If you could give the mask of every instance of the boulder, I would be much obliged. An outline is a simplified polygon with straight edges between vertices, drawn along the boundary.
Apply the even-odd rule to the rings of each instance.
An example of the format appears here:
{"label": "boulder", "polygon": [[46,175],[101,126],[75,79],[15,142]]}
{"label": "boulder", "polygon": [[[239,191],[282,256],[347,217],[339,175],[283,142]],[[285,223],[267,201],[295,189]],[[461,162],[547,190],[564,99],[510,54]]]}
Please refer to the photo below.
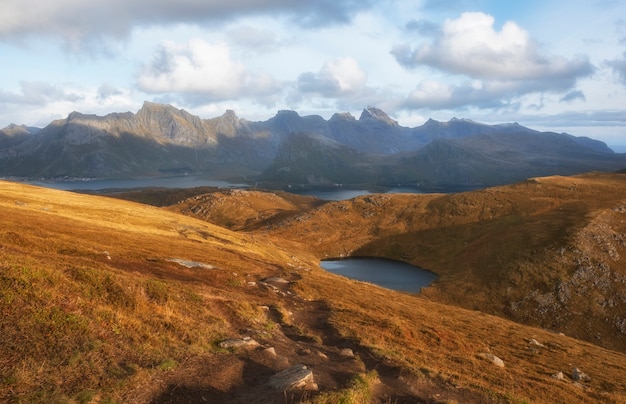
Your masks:
{"label": "boulder", "polygon": [[487,352],[488,353],[483,353],[479,354],[479,356],[491,362],[492,363],[496,366],[503,368],[505,367],[505,365],[502,359],[492,354]]}
{"label": "boulder", "polygon": [[551,376],[553,378],[557,380],[564,380],[564,373],[559,371]]}
{"label": "boulder", "polygon": [[318,390],[318,386],[314,381],[313,371],[303,364],[298,364],[277,373],[269,378],[268,385],[277,390],[284,391],[297,389],[304,390]]}
{"label": "boulder", "polygon": [[589,381],[590,377],[581,371],[576,367],[574,367],[572,371],[572,380],[577,381]]}

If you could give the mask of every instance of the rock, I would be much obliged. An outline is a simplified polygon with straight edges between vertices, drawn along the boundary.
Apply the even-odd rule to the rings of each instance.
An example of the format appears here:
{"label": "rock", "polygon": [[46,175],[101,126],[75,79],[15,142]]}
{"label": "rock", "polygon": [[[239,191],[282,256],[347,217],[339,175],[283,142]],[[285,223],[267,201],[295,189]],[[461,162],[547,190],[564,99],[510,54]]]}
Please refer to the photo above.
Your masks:
{"label": "rock", "polygon": [[320,351],[318,351],[317,350],[316,355],[319,357],[323,359],[328,359],[328,356],[324,353]]}
{"label": "rock", "polygon": [[581,371],[576,367],[574,367],[572,371],[572,380],[577,381],[586,381],[590,380],[589,376],[584,373]]}
{"label": "rock", "polygon": [[231,348],[243,347],[248,348],[256,347],[260,345],[257,341],[248,337],[240,338],[228,339],[223,341],[219,343],[219,346],[226,349]]}
{"label": "rock", "polygon": [[344,348],[338,353],[343,357],[347,357],[351,358],[355,356],[353,351],[349,348]]}
{"label": "rock", "polygon": [[536,340],[535,339],[531,339],[529,342],[529,345],[537,347],[546,347],[541,343],[540,343]]}
{"label": "rock", "polygon": [[564,376],[563,372],[558,372],[554,374],[551,377],[557,380],[564,380]]}
{"label": "rock", "polygon": [[269,347],[265,349],[264,348],[263,353],[269,356],[275,357],[277,356],[276,351],[274,347]]}
{"label": "rock", "polygon": [[284,278],[278,277],[271,277],[266,279],[265,278],[264,282],[278,284],[289,284],[289,281],[285,280]]}
{"label": "rock", "polygon": [[313,371],[303,364],[297,364],[278,373],[269,378],[268,385],[278,390],[283,391],[296,389],[309,390],[317,390],[318,386],[314,381]]}
{"label": "rock", "polygon": [[491,362],[496,366],[503,368],[505,367],[505,365],[502,359],[490,353],[480,353],[479,356]]}

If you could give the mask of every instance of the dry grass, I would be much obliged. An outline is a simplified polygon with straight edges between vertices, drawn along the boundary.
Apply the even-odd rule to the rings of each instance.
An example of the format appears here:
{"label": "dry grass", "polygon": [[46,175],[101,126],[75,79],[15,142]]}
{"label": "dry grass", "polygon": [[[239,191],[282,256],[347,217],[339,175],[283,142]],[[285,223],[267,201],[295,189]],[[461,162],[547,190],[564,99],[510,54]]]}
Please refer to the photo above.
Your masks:
{"label": "dry grass", "polygon": [[626,176],[617,174],[590,174],[572,177],[553,177],[531,180],[518,184],[459,194],[441,195],[374,195],[326,204],[320,208],[272,225],[263,232],[277,241],[281,239],[302,240],[303,247],[321,258],[344,256],[376,256],[406,261],[437,273],[441,278],[424,293],[430,299],[510,318],[520,322],[552,329],[614,349],[626,350],[626,323],[621,307],[626,303],[626,261],[620,258],[626,255]]}
{"label": "dry grass", "polygon": [[[446,270],[444,266],[456,261],[441,254],[430,255],[446,233],[437,225],[460,231],[448,233],[452,238],[489,249],[488,234],[506,235],[506,226],[496,213],[472,232],[472,212],[454,211],[471,205],[440,204],[454,196],[399,196],[395,198],[363,200],[327,204],[306,216],[327,215],[328,221],[297,228],[296,221],[274,225],[274,234],[238,233],[162,209],[101,197],[80,195],[0,182],[0,336],[0,402],[199,402],[203,397],[221,402],[284,402],[284,396],[264,388],[265,379],[285,366],[263,356],[262,351],[224,350],[217,346],[219,340],[253,331],[263,346],[275,346],[287,362],[311,365],[322,392],[293,397],[293,402],[361,402],[369,396],[372,402],[624,402],[626,398],[626,355],[562,335],[477,312],[443,304],[334,276],[317,267],[319,256],[358,250],[411,252],[400,236],[429,230],[430,243],[413,237],[424,247],[410,257],[413,262],[428,258],[450,285],[465,276],[468,287],[478,289],[476,272],[461,275],[459,267]],[[535,208],[529,213],[502,203],[501,212],[510,212],[506,222],[520,224],[550,215],[559,198],[527,202]],[[251,283],[270,276],[281,276],[293,281],[280,293]],[[577,386],[568,376],[575,365],[592,378]],[[489,351],[505,360],[506,368],[497,368],[479,356]],[[472,257],[457,245],[448,247],[446,253],[466,260]],[[357,353],[356,359],[341,358],[337,351],[347,345]],[[174,258],[206,265],[188,268],[170,260]],[[560,224],[544,234],[570,234]],[[500,262],[519,256],[505,249]],[[563,382],[550,376],[561,370],[567,375]],[[541,349],[528,344],[531,337],[545,345]],[[438,209],[450,212],[437,218],[432,213]],[[332,221],[340,227],[326,234]],[[329,359],[321,359],[314,351],[324,352]],[[542,224],[529,225],[531,229],[543,229]],[[478,198],[475,193],[457,198]],[[442,287],[429,297],[447,291]],[[574,228],[594,230],[583,224]],[[345,205],[349,216],[341,216]]]}

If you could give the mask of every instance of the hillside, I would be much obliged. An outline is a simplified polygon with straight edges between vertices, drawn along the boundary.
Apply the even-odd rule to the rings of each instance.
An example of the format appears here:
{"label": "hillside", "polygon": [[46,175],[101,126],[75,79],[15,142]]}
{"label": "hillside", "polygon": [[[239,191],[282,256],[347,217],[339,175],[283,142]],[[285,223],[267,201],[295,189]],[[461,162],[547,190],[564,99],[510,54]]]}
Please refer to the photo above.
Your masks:
{"label": "hillside", "polygon": [[601,173],[568,177],[547,177],[528,180],[517,184],[464,193],[419,195],[407,194],[363,196],[352,200],[329,203],[319,208],[271,225],[258,233],[276,240],[301,240],[304,247],[320,258],[347,256],[377,256],[406,261],[439,274],[441,279],[423,293],[431,299],[493,314],[575,336],[612,349],[626,350],[626,320],[622,309],[626,303],[626,264],[622,258],[626,253],[626,175]]}
{"label": "hillside", "polygon": [[[329,274],[319,268],[318,257],[358,246],[362,249],[392,247],[387,238],[369,246],[357,239],[352,227],[334,227],[333,237],[319,239],[320,233],[294,241],[297,226],[290,221],[268,237],[261,232],[239,233],[163,209],[100,196],[81,195],[0,181],[0,285],[1,291],[0,402],[231,402],[235,403],[266,402],[433,402],[623,402],[626,398],[626,354],[556,333],[519,324],[493,316],[431,301],[427,298],[395,292]],[[319,390],[284,392],[267,384],[276,373],[298,363],[309,366]],[[329,203],[303,214],[309,219],[324,212],[329,214],[343,206],[366,209],[384,198],[376,196],[340,203]],[[424,210],[436,198],[469,198],[468,193],[449,196],[429,196],[421,203],[404,194],[397,197]],[[460,221],[460,213],[442,211],[441,219],[431,218],[431,224]],[[587,376],[573,381],[572,367],[580,368]],[[503,368],[486,359],[492,354],[504,360]],[[537,200],[535,212],[552,205],[550,201]],[[431,266],[447,276],[436,263],[443,255],[434,255]],[[247,346],[229,347],[223,343],[232,339]],[[572,179],[583,189],[592,179]],[[609,186],[615,180],[598,178],[599,185]],[[384,221],[378,221],[380,237],[385,234]],[[538,187],[555,180],[548,179],[536,182]],[[251,337],[259,346],[238,338]],[[368,230],[362,241],[373,241]],[[562,381],[554,377],[563,371]],[[329,243],[338,240],[335,250]]]}

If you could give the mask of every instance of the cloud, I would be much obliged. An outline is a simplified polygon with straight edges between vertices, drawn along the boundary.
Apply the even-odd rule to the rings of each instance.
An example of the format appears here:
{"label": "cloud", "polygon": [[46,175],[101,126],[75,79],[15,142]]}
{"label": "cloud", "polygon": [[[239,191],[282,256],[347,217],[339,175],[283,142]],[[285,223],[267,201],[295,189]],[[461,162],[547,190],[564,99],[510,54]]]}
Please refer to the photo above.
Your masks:
{"label": "cloud", "polygon": [[58,0],[52,1],[30,0],[3,0],[0,4],[0,39],[15,39],[25,36],[49,36],[60,38],[68,48],[76,50],[87,50],[87,44],[94,41],[99,42],[104,38],[122,39],[127,37],[135,26],[169,25],[178,23],[197,24],[220,24],[243,16],[258,15],[285,16],[301,27],[315,27],[349,22],[359,11],[369,8],[373,4],[373,0],[328,0],[306,1],[276,0],[163,0],[159,1],[147,0]]}
{"label": "cloud", "polygon": [[353,58],[346,57],[326,62],[318,73],[307,72],[300,75],[297,84],[298,88],[301,93],[312,93],[329,98],[347,95],[354,94],[364,89],[367,81],[367,75]]}
{"label": "cloud", "polygon": [[104,101],[113,97],[118,96],[123,94],[123,92],[119,89],[111,84],[107,83],[105,83],[100,86],[97,91],[97,95],[96,96],[98,100]]}
{"label": "cloud", "polygon": [[591,74],[593,69],[587,58],[579,57],[572,60],[544,54],[540,46],[530,38],[528,33],[513,22],[506,22],[500,32],[493,29],[494,17],[483,13],[463,13],[459,19],[446,21],[443,26],[441,36],[432,43],[423,44],[414,49],[406,46],[396,48],[392,52],[400,64],[409,68],[425,65],[448,72],[465,75],[475,78],[506,80],[553,80],[571,82],[577,78]]}
{"label": "cloud", "polygon": [[[482,12],[463,13],[458,19],[448,20],[442,26],[440,35],[430,43],[425,43],[415,47],[406,44],[395,46],[391,53],[401,65],[409,69],[425,66],[430,67],[447,74],[451,73],[460,77],[466,77],[466,83],[454,85],[441,84],[437,90],[433,92],[433,84],[428,82],[419,85],[407,99],[407,105],[452,108],[475,102],[479,108],[491,107],[495,105],[510,105],[514,97],[535,92],[565,92],[572,89],[579,79],[593,74],[594,68],[586,57],[579,56],[570,60],[545,53],[541,46],[523,29],[513,22],[506,22],[500,31],[494,29],[494,18]],[[428,104],[428,97],[434,97],[434,101]],[[492,100],[497,97],[502,98],[498,103]]]}
{"label": "cloud", "polygon": [[227,32],[230,42],[255,53],[269,52],[278,49],[279,44],[275,34],[270,31],[249,26],[239,26]]}
{"label": "cloud", "polygon": [[467,82],[460,84],[450,84],[433,80],[426,80],[419,83],[413,91],[411,91],[404,101],[402,107],[408,109],[419,109],[423,108],[434,109],[449,109],[462,108],[470,105],[480,109],[497,108],[518,108],[517,103],[512,96],[514,92],[510,86],[504,85],[500,85],[500,83],[485,83],[478,81]]}
{"label": "cloud", "polygon": [[626,51],[621,59],[617,59],[606,61],[606,63],[613,71],[619,78],[622,83],[626,86]]}
{"label": "cloud", "polygon": [[244,65],[231,57],[230,49],[226,43],[209,43],[200,39],[194,39],[184,44],[166,43],[157,51],[151,63],[142,68],[137,77],[137,85],[140,90],[149,93],[177,93],[195,104],[213,102],[236,98],[269,97],[280,91],[280,84],[269,75],[264,73],[256,73],[248,71]]}
{"label": "cloud", "polygon": [[441,34],[441,27],[437,24],[431,21],[423,19],[419,20],[412,19],[405,24],[405,30],[409,32],[415,32],[421,35],[432,37],[437,36]]}
{"label": "cloud", "polygon": [[562,102],[571,102],[578,99],[583,101],[587,100],[583,92],[579,90],[572,90],[563,96],[559,101]]}
{"label": "cloud", "polygon": [[82,100],[83,96],[72,92],[68,92],[61,87],[44,82],[38,81],[21,81],[19,84],[20,88],[19,92],[4,91],[0,89],[0,103],[6,104],[27,105],[42,106],[46,105],[50,102],[59,101],[63,101],[76,102]]}

